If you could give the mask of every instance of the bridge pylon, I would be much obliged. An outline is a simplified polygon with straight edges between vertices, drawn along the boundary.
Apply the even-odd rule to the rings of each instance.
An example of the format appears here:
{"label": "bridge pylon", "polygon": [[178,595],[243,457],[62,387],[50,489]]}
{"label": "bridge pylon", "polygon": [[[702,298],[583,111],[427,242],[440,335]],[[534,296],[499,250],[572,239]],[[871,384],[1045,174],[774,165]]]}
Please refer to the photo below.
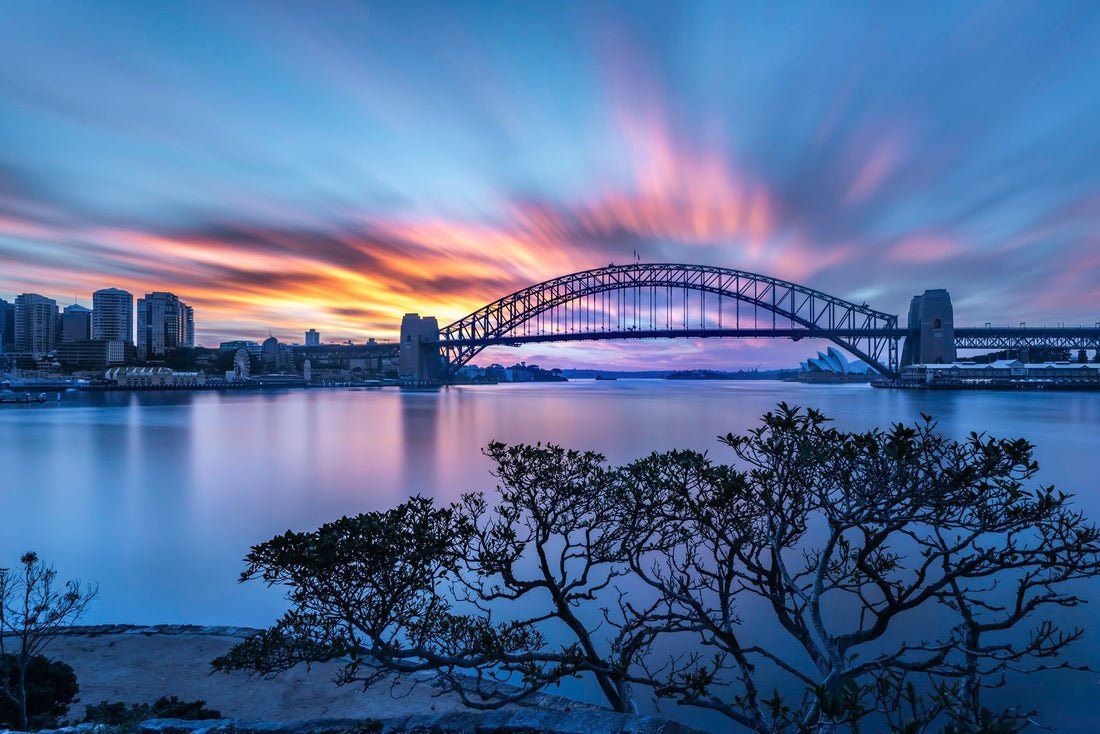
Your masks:
{"label": "bridge pylon", "polygon": [[948,290],[943,289],[933,289],[925,291],[922,295],[914,296],[911,302],[908,317],[908,328],[910,333],[905,337],[901,367],[916,364],[952,363],[956,361],[956,347],[953,308]]}
{"label": "bridge pylon", "polygon": [[417,385],[438,384],[445,376],[445,370],[439,346],[439,327],[436,317],[422,317],[415,313],[409,313],[404,316],[401,323],[399,358],[399,378],[402,383]]}

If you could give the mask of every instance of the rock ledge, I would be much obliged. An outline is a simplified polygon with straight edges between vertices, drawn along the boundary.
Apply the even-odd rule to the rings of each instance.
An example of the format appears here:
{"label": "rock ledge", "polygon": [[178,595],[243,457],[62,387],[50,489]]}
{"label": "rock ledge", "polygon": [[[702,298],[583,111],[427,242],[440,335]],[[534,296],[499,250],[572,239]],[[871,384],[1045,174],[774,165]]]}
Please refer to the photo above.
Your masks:
{"label": "rock ledge", "polygon": [[[561,712],[557,711],[521,710],[522,711],[458,712],[378,720],[336,719],[318,719],[294,722],[222,719],[197,721],[166,719],[148,720],[138,725],[135,734],[703,734],[698,730],[654,717],[599,711]],[[42,731],[37,734],[107,734],[112,728],[96,724],[83,724],[72,727]],[[20,732],[0,730],[0,734],[24,734]]]}

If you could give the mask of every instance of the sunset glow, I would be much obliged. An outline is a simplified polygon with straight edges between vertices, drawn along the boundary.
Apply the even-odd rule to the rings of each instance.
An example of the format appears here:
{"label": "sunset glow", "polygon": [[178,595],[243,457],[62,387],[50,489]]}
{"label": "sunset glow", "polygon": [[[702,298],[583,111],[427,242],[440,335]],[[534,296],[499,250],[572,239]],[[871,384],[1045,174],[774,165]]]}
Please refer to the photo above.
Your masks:
{"label": "sunset glow", "polygon": [[[560,274],[633,259],[729,266],[789,279],[899,314],[915,291],[943,286],[955,294],[959,322],[1096,322],[1100,272],[1095,262],[1100,176],[1100,108],[1083,97],[1050,98],[1093,82],[1100,65],[1096,8],[1065,25],[1024,8],[990,25],[990,8],[939,7],[916,29],[903,15],[787,13],[781,31],[771,10],[725,4],[653,5],[626,16],[603,6],[506,10],[490,32],[455,7],[370,5],[357,11],[358,22],[293,6],[199,4],[168,19],[153,7],[103,5],[10,8],[0,62],[0,298],[36,291],[66,304],[101,287],[174,291],[195,307],[199,343],[274,334],[296,341],[311,327],[330,341],[394,338],[401,315],[412,310],[449,322],[510,291]],[[723,364],[787,364],[804,349],[786,344],[758,360],[752,344],[697,351],[683,343],[676,352]],[[560,351],[575,363],[598,363],[602,353],[618,359],[621,344]],[[658,348],[640,344],[633,351],[640,365]],[[1007,109],[1014,115],[1010,134],[996,118]],[[210,52],[205,39],[216,31],[219,52]],[[753,39],[768,28],[768,44]]]}

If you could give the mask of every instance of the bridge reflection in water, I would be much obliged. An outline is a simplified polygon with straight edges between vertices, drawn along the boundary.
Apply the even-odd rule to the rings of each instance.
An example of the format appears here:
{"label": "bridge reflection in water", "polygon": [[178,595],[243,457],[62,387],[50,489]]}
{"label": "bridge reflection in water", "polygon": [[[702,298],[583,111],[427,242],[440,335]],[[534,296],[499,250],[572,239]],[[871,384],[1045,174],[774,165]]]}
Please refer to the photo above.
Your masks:
{"label": "bridge reflection in water", "polygon": [[445,382],[484,348],[497,345],[620,339],[671,338],[817,338],[831,341],[882,374],[894,378],[903,365],[954,361],[959,348],[1020,349],[1031,347],[1090,349],[1100,348],[1100,328],[955,327],[951,299],[946,290],[928,290],[912,299],[906,325],[899,327],[899,317],[798,284],[763,275],[719,267],[681,264],[630,264],[598,268],[561,276],[511,293],[442,328],[435,318],[409,314],[402,319],[400,345],[374,345],[372,354],[398,354],[402,381],[421,384]]}

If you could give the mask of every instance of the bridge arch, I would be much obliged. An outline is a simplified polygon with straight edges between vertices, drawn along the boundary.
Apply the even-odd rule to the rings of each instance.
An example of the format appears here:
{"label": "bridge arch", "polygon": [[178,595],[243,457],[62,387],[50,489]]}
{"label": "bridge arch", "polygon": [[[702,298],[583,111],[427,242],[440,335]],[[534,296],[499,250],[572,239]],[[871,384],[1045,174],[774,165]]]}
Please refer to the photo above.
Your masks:
{"label": "bridge arch", "polygon": [[[826,338],[883,374],[897,374],[897,317],[794,283],[767,276],[728,268],[681,264],[640,264],[614,265],[569,274],[524,288],[497,300],[439,330],[438,345],[445,372],[451,374],[486,347],[501,344],[629,338],[726,337]],[[637,329],[594,328],[593,320],[576,324],[569,321],[555,333],[533,335],[523,328],[539,317],[574,302],[586,302],[591,308],[601,294],[658,289],[700,294],[703,322],[700,328],[693,328]],[[736,328],[722,328],[720,305],[724,297],[753,307],[753,327],[742,328],[739,313]],[[706,327],[704,300],[707,293],[719,296],[718,327]],[[771,325],[759,326],[759,311],[771,314]]]}

